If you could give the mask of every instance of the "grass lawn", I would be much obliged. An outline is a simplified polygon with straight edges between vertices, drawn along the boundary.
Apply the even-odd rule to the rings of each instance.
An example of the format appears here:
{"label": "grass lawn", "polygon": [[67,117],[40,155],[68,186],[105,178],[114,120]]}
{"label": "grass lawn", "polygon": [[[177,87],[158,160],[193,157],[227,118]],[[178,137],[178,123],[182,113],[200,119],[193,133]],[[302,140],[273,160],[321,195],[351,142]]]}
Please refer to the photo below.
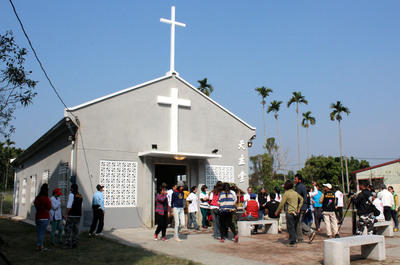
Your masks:
{"label": "grass lawn", "polygon": [[[104,238],[89,239],[86,233],[81,235],[78,248],[74,249],[62,249],[61,246],[50,246],[50,234],[46,232],[45,241],[45,246],[49,248],[49,251],[39,252],[35,251],[36,234],[35,227],[26,223],[12,221],[8,219],[0,219],[0,235],[2,242],[0,239],[0,250],[13,265],[18,264],[54,264],[58,265],[69,264],[94,264],[98,265],[103,264],[161,264],[159,265],[174,264],[180,265],[187,264],[198,264],[191,261],[177,258],[171,256],[161,255],[145,250],[141,248],[126,246]],[[4,261],[0,259],[0,265]]]}

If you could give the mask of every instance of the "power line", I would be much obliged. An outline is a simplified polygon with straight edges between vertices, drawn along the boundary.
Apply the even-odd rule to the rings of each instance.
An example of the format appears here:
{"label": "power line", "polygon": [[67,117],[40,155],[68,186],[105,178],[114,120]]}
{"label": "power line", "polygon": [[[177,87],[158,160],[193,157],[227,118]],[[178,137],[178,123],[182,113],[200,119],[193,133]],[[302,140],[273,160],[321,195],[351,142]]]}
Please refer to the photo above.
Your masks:
{"label": "power line", "polygon": [[[70,112],[67,106],[63,100],[55,87],[49,77],[43,65],[38,56],[36,51],[33,46],[31,41],[26,31],[13,3],[12,0],[9,0],[15,15],[27,40],[32,51],[33,51],[34,55],[40,66],[40,67],[49,83],[56,95],[60,101],[69,112]],[[71,114],[75,117],[72,113]]]}

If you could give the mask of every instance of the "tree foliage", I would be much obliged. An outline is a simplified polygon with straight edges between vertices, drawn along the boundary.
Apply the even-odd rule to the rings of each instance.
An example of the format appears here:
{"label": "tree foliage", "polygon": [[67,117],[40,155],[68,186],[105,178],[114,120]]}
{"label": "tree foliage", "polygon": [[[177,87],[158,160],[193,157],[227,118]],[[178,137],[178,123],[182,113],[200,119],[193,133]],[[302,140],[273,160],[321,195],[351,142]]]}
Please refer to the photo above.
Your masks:
{"label": "tree foliage", "polygon": [[[10,165],[10,159],[12,159],[18,157],[23,151],[23,150],[19,148],[14,148],[16,147],[12,145],[16,144],[8,139],[4,142],[0,142],[0,176],[1,190],[6,190],[13,186],[13,182],[14,170]],[[7,183],[7,186],[4,185]]]}
{"label": "tree foliage", "polygon": [[256,155],[250,157],[250,164],[251,162],[250,170],[253,172],[250,174],[249,185],[258,191],[262,188],[260,187],[265,187],[270,193],[276,185],[279,187],[283,184],[283,180],[284,176],[277,173],[278,163],[278,150],[279,148],[275,141],[275,138],[272,137],[267,139],[265,145],[267,153]]}
{"label": "tree foliage", "polygon": [[274,112],[274,115],[275,119],[278,119],[278,113],[280,109],[280,105],[282,104],[282,101],[272,100],[274,101],[271,101],[269,106],[267,110],[267,113]]}
{"label": "tree foliage", "polygon": [[307,112],[302,114],[303,117],[302,122],[302,126],[305,128],[309,128],[310,125],[314,125],[316,122],[316,121],[315,117],[311,116],[311,111],[307,111]]}
{"label": "tree foliage", "polygon": [[[340,161],[340,157],[324,156],[313,156],[306,161],[305,167],[298,171],[303,177],[306,183],[310,183],[315,181],[321,184],[324,183],[330,183],[333,185],[339,185],[341,188],[340,182],[341,170]],[[369,163],[365,160],[358,160],[353,157],[351,157],[348,162],[349,178],[353,187],[355,183],[355,176],[350,172],[360,169],[364,168],[369,167]]]}
{"label": "tree foliage", "polygon": [[342,119],[342,113],[344,113],[348,115],[350,114],[350,111],[348,107],[343,106],[341,102],[339,101],[335,102],[337,103],[331,103],[330,108],[334,110],[330,113],[330,118],[332,121],[336,120],[340,122]]}
{"label": "tree foliage", "polygon": [[214,89],[212,85],[208,83],[206,82],[208,82],[207,78],[202,79],[204,80],[198,80],[199,85],[198,90],[199,90],[208,96],[210,96]]}
{"label": "tree foliage", "polygon": [[7,139],[14,130],[14,126],[10,125],[10,121],[14,118],[14,112],[18,105],[25,107],[32,103],[32,101],[36,94],[33,90],[38,82],[28,78],[32,71],[27,71],[24,66],[25,58],[27,52],[25,48],[20,48],[15,41],[11,31],[7,31],[4,35],[0,35],[0,134]]}

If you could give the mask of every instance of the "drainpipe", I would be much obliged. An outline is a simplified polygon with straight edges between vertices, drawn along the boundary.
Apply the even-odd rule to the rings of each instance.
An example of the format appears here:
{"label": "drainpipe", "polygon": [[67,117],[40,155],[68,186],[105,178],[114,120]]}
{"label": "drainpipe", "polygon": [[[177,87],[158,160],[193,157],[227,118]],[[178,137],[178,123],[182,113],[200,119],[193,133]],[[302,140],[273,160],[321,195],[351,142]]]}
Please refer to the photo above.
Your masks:
{"label": "drainpipe", "polygon": [[75,158],[75,140],[72,140],[71,145],[71,161],[70,165],[71,163],[70,170],[70,178],[74,184],[76,181],[77,180],[73,179],[75,174],[74,175],[75,169],[74,171],[75,162],[74,164]]}

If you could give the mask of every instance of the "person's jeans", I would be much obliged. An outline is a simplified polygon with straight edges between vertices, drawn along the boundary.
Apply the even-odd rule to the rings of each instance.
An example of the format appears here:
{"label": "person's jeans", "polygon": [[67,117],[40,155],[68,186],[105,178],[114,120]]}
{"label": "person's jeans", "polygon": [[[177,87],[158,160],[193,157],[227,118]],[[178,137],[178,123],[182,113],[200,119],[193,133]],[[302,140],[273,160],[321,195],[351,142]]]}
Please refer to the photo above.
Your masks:
{"label": "person's jeans", "polygon": [[301,210],[299,215],[298,216],[297,228],[296,229],[297,239],[298,241],[302,241],[303,239],[303,233],[310,235],[310,234],[312,231],[310,227],[311,226],[309,226],[303,222],[303,219],[306,212],[306,210]]}
{"label": "person's jeans", "polygon": [[173,208],[173,212],[175,224],[175,237],[179,237],[179,230],[185,226],[185,220],[184,209],[182,208]]}
{"label": "person's jeans", "polygon": [[[263,220],[264,215],[265,211],[266,210],[259,210],[258,213],[258,220]],[[258,228],[261,229],[262,229],[263,225],[258,225]],[[257,227],[255,230],[257,231]]]}
{"label": "person's jeans", "polygon": [[219,209],[211,209],[211,212],[213,220],[213,226],[214,238],[220,238],[221,234],[220,229],[220,222]]}
{"label": "person's jeans", "polygon": [[286,213],[286,219],[287,229],[289,234],[289,238],[290,244],[295,244],[296,242],[296,232],[297,220],[297,216],[296,216],[293,214]]}
{"label": "person's jeans", "polygon": [[36,220],[37,239],[37,246],[43,246],[43,242],[45,233],[48,225],[49,224],[49,220],[47,219],[45,220]]}
{"label": "person's jeans", "polygon": [[321,228],[320,227],[321,219],[323,218],[322,215],[322,207],[314,207],[314,218],[316,230],[317,229]]}
{"label": "person's jeans", "polygon": [[343,207],[337,207],[335,211],[337,220],[338,220],[338,223],[342,223],[341,222],[343,218]]}
{"label": "person's jeans", "polygon": [[395,224],[395,228],[399,228],[399,225],[398,214],[396,210],[391,210],[391,215],[393,219]]}
{"label": "person's jeans", "polygon": [[202,216],[202,225],[203,227],[207,227],[209,226],[208,217],[209,209],[204,208],[200,208]]}
{"label": "person's jeans", "polygon": [[[104,225],[104,212],[100,207],[94,206],[92,207],[93,211],[93,217],[91,227],[89,233],[92,234],[96,230],[96,234],[98,234],[102,232]],[[96,226],[97,227],[97,231],[96,228]]]}
{"label": "person's jeans", "polygon": [[51,225],[51,241],[54,245],[56,243],[55,234],[57,230],[58,232],[58,243],[62,243],[62,235],[63,231],[62,220],[61,220],[50,221]]}
{"label": "person's jeans", "polygon": [[230,212],[220,212],[220,223],[221,239],[226,239],[224,238],[228,237],[228,228],[230,228],[234,236],[238,235],[237,234],[237,230],[236,232],[235,226],[232,221],[232,213]]}
{"label": "person's jeans", "polygon": [[69,246],[76,246],[79,240],[79,233],[80,217],[67,217],[66,221],[65,230],[65,244]]}
{"label": "person's jeans", "polygon": [[392,210],[390,206],[384,206],[384,211],[385,221],[390,221],[391,219],[391,212]]}
{"label": "person's jeans", "polygon": [[189,227],[190,229],[193,222],[194,229],[199,229],[199,227],[197,223],[196,216],[196,212],[189,212],[191,213],[187,213],[189,214],[188,221],[188,229]]}

